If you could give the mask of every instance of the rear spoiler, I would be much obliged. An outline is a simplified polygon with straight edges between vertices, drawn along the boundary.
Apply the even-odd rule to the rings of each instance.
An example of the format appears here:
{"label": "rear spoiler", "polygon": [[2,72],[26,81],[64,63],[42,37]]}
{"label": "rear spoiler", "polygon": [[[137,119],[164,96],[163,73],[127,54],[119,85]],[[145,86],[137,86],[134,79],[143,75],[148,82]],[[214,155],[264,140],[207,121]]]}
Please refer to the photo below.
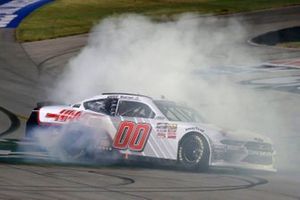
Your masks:
{"label": "rear spoiler", "polygon": [[36,109],[38,109],[45,106],[58,105],[67,105],[61,102],[48,101],[44,101],[42,102],[37,102],[35,110]]}

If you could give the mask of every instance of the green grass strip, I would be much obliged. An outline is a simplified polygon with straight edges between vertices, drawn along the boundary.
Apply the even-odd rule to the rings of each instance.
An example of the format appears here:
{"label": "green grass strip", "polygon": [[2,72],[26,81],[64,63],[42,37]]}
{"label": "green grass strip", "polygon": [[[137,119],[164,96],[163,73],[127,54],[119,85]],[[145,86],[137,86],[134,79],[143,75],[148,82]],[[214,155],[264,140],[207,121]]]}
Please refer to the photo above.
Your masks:
{"label": "green grass strip", "polygon": [[57,0],[52,3],[48,4],[29,15],[20,25],[17,29],[16,35],[19,41],[33,41],[60,37],[74,35],[89,32],[92,26],[96,24],[102,19],[108,16],[126,13],[136,13],[150,16],[156,19],[162,18],[186,12],[192,12],[204,14],[210,13],[219,15],[220,14],[225,14],[258,10],[271,8],[275,8],[300,4],[300,0],[214,0],[83,0]]}

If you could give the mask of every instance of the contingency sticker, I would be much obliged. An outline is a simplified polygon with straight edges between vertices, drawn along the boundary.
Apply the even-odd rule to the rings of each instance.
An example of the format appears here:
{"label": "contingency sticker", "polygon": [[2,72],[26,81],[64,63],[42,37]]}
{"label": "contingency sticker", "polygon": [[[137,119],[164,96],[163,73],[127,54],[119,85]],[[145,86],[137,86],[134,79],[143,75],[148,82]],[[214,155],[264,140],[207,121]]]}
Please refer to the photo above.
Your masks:
{"label": "contingency sticker", "polygon": [[157,137],[162,138],[176,139],[177,125],[177,124],[162,123],[158,123],[156,127]]}

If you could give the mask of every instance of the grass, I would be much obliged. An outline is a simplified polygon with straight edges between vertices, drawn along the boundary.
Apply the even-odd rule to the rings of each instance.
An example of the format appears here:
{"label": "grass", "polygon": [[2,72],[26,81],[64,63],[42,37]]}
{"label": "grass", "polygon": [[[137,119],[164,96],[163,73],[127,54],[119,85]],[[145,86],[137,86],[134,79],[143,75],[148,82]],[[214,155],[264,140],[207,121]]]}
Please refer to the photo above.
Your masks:
{"label": "grass", "polygon": [[92,26],[104,18],[111,15],[116,15],[124,13],[135,13],[147,15],[154,18],[164,17],[186,12],[193,12],[205,14],[208,13],[217,14],[225,14],[250,11],[271,8],[300,4],[300,0],[217,0],[57,0],[35,11],[24,20],[17,29],[16,34],[18,41],[33,41],[59,37],[85,33],[89,32]]}
{"label": "grass", "polygon": [[296,42],[290,42],[280,43],[275,46],[281,47],[288,48],[300,48],[300,41]]}

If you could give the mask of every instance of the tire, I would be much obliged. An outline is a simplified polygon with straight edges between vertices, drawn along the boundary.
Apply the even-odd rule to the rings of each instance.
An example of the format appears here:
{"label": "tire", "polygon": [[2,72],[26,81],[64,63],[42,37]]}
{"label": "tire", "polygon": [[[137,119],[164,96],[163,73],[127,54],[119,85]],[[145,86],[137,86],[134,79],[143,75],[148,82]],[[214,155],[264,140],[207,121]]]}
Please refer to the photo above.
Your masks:
{"label": "tire", "polygon": [[[105,157],[111,158],[115,157],[111,151],[103,150],[99,150],[99,145],[101,141],[105,141],[111,144],[112,142],[108,134],[103,130],[98,129],[96,130],[81,125],[73,124],[65,129],[60,141],[60,145],[67,159],[71,161],[94,161],[99,158],[107,158]],[[99,135],[102,133],[102,136]]]}
{"label": "tire", "polygon": [[86,151],[88,146],[89,140],[88,142],[88,137],[84,136],[84,133],[80,131],[71,131],[73,132],[64,133],[64,134],[61,140],[61,146],[68,160],[74,161],[78,161],[84,159],[86,156]]}
{"label": "tire", "polygon": [[192,133],[185,136],[180,142],[178,148],[178,159],[180,166],[187,170],[196,171],[204,171],[208,169],[209,165],[209,147],[207,142],[205,138],[201,135]]}

